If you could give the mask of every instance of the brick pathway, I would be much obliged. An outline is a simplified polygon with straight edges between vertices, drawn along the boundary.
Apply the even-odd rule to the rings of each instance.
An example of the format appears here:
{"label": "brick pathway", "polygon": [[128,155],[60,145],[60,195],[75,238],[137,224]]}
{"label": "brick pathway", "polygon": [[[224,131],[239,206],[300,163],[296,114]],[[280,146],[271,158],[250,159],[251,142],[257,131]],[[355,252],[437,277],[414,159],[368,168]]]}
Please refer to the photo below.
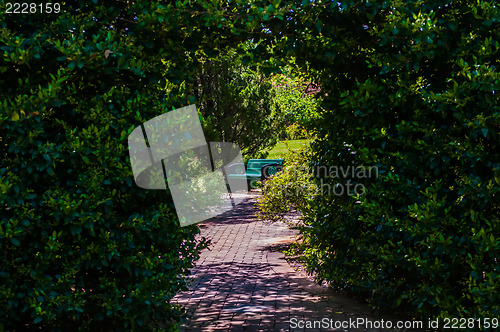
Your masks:
{"label": "brick pathway", "polygon": [[[326,318],[336,321],[351,321],[361,317],[374,321],[380,319],[371,313],[367,306],[357,304],[349,298],[338,295],[326,288],[315,284],[294,271],[284,259],[284,255],[272,250],[273,246],[296,236],[296,231],[288,229],[284,223],[270,223],[257,220],[254,215],[255,210],[253,197],[249,197],[235,209],[208,222],[200,225],[201,235],[212,241],[211,249],[204,251],[192,272],[193,281],[190,291],[178,295],[173,299],[188,308],[190,317],[180,331],[300,331],[305,329],[292,328],[298,320],[319,320]],[[345,331],[346,329],[318,329],[308,329],[308,331]],[[368,331],[378,331],[382,329],[368,329]]]}

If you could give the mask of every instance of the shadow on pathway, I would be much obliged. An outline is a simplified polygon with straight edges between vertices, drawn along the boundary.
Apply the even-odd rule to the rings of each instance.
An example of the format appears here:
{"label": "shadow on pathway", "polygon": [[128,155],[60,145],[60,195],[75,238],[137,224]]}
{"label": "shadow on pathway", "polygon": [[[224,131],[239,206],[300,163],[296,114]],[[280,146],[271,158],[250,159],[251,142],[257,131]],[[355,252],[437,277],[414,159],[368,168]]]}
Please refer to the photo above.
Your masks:
{"label": "shadow on pathway", "polygon": [[[290,229],[283,223],[270,223],[255,219],[254,197],[249,197],[234,209],[200,225],[201,235],[212,241],[210,248],[204,251],[192,272],[193,283],[190,290],[175,296],[174,301],[187,307],[190,317],[180,331],[359,331],[382,331],[382,329],[357,329],[352,326],[344,329],[336,329],[334,323],[364,319],[374,322],[382,319],[371,313],[367,306],[355,303],[352,299],[339,295],[324,287],[319,286],[295,272],[285,260],[283,254],[272,250],[273,245],[297,235],[296,231]],[[311,325],[314,320],[323,322],[325,328],[302,329],[295,327],[307,320]],[[393,329],[391,331],[410,331]]]}

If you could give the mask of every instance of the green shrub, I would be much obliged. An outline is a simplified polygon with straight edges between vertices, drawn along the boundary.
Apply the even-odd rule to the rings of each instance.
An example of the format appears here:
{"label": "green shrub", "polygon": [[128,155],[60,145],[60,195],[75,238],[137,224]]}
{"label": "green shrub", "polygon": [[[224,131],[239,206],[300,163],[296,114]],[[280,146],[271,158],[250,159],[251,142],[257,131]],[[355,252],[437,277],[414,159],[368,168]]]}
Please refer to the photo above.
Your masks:
{"label": "green shrub", "polygon": [[283,116],[283,121],[286,126],[285,132],[281,134],[281,139],[297,139],[310,138],[316,130],[316,124],[321,112],[319,100],[313,94],[308,92],[309,85],[303,77],[294,75],[289,67],[282,68],[283,74],[279,74],[271,76],[271,81],[273,85],[275,94],[274,99],[276,110]]}
{"label": "green shrub", "polygon": [[[310,238],[308,256],[309,268],[336,288],[366,295],[374,306],[404,311],[418,317],[497,317],[500,312],[500,172],[499,135],[500,131],[498,54],[500,50],[498,36],[500,32],[499,9],[495,1],[455,1],[387,1],[363,2],[341,1],[327,5],[303,3],[294,9],[288,21],[299,22],[290,26],[283,24],[270,28],[288,36],[287,43],[324,91],[322,107],[326,110],[318,127],[320,140],[313,146],[314,160],[319,165],[347,167],[352,164],[378,167],[380,177],[366,182],[366,194],[361,197],[317,196],[304,213],[304,222],[312,227],[304,229]],[[293,35],[306,37],[298,39],[289,37]]]}
{"label": "green shrub", "polygon": [[[168,110],[192,102],[182,91],[181,85],[172,83],[182,71],[188,77],[193,65],[183,63],[186,52],[179,51],[180,44],[165,50],[156,42],[170,33],[167,27],[156,30],[167,14],[178,18],[178,13],[167,8],[157,9],[154,2],[133,3],[123,2],[62,4],[66,12],[49,15],[6,15],[3,4],[0,16],[0,48],[3,54],[0,64],[0,331],[40,330],[67,331],[72,329],[103,331],[151,330],[156,327],[167,329],[178,325],[184,310],[170,302],[175,293],[187,287],[185,278],[205,243],[193,238],[198,231],[196,226],[183,228],[179,226],[169,191],[143,190],[135,185],[128,156],[127,138],[129,133],[140,124]],[[173,22],[170,29],[177,30]]]}
{"label": "green shrub", "polygon": [[311,178],[309,166],[309,161],[311,158],[311,152],[308,148],[297,151],[289,151],[284,157],[284,166],[283,171],[279,172],[271,178],[263,182],[262,189],[262,195],[257,198],[257,205],[259,209],[257,215],[260,219],[276,221],[279,220],[293,208],[302,211],[307,210],[310,203],[318,193],[318,188]]}
{"label": "green shrub", "polygon": [[310,135],[306,129],[297,123],[293,123],[293,124],[287,126],[285,130],[286,132],[286,139],[292,140],[305,139],[310,138]]}

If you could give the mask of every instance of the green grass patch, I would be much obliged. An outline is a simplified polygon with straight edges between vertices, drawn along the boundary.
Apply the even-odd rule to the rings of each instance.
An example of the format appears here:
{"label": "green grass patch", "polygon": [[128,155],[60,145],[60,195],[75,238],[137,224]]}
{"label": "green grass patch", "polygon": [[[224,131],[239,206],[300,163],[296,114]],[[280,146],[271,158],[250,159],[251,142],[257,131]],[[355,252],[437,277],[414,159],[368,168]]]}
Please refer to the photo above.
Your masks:
{"label": "green grass patch", "polygon": [[269,154],[266,158],[268,159],[272,159],[283,158],[285,154],[289,151],[296,151],[308,146],[311,142],[311,140],[305,139],[301,140],[289,140],[278,142],[276,146],[271,150],[270,149]]}

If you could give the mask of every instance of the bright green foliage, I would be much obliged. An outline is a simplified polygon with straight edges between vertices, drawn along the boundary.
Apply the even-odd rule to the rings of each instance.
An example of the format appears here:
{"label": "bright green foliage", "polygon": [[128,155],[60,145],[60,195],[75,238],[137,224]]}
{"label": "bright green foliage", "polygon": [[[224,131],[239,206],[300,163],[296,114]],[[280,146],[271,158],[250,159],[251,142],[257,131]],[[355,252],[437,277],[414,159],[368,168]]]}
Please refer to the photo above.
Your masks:
{"label": "bright green foliage", "polygon": [[[319,103],[312,93],[306,93],[311,84],[306,82],[302,79],[297,77],[292,78],[283,74],[278,74],[273,76],[272,81],[274,88],[276,91],[275,100],[276,106],[284,117],[286,128],[286,135],[281,139],[296,139],[309,138],[315,130],[316,125],[320,115]],[[287,69],[285,73],[292,76]]]}
{"label": "bright green foliage", "polygon": [[301,126],[297,123],[293,123],[293,124],[287,126],[285,130],[286,135],[284,139],[297,140],[311,137],[311,135],[305,128]]}
{"label": "bright green foliage", "polygon": [[290,151],[283,157],[285,166],[283,170],[264,182],[262,188],[262,196],[257,198],[257,205],[259,208],[257,215],[260,219],[276,221],[281,219],[285,214],[289,212],[291,207],[303,212],[310,209],[315,197],[318,193],[318,186],[312,181],[310,172],[309,161],[312,155],[309,149],[305,148],[298,151]]}
{"label": "bright green foliage", "polygon": [[309,268],[336,288],[364,294],[378,307],[394,308],[420,316],[461,317],[497,317],[500,313],[500,134],[499,92],[500,10],[496,1],[475,1],[349,1],[329,2],[309,1],[294,5],[290,17],[272,28],[287,37],[280,40],[281,49],[297,56],[297,61],[310,69],[312,79],[321,85],[326,113],[318,129],[323,139],[313,146],[316,165],[337,166],[378,166],[379,178],[367,181],[367,193],[360,198],[344,196],[319,196],[305,215],[305,236],[309,238]]}

